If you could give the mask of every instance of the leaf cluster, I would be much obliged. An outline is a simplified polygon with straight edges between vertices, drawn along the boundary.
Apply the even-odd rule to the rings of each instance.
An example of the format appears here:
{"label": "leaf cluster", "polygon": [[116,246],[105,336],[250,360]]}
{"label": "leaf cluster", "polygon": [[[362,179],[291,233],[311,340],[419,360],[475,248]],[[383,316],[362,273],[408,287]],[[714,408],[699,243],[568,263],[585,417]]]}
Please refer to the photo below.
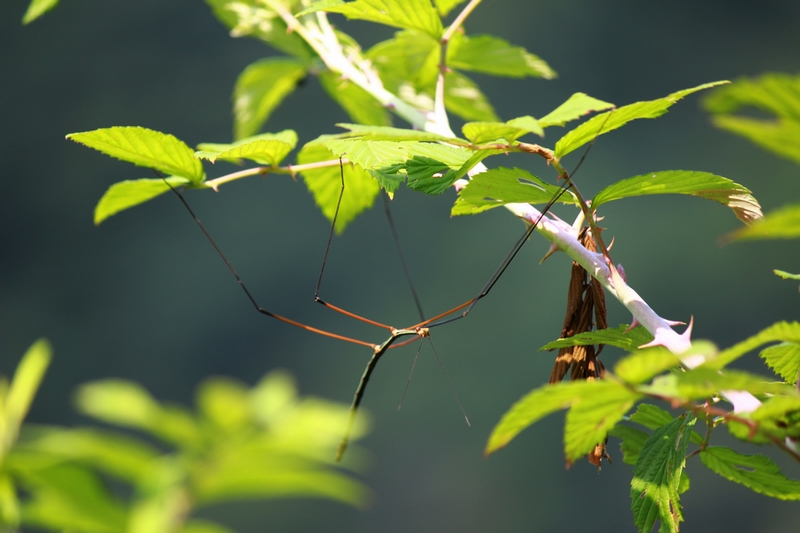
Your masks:
{"label": "leaf cluster", "polygon": [[[656,520],[661,522],[661,531],[678,531],[682,516],[680,497],[690,486],[685,467],[688,456],[699,455],[704,465],[721,476],[769,496],[789,500],[800,500],[800,482],[787,479],[771,460],[761,455],[742,455],[728,448],[709,445],[711,434],[718,426],[726,426],[732,435],[747,442],[775,444],[800,460],[800,453],[790,447],[800,439],[800,393],[795,387],[800,366],[800,323],[781,322],[730,348],[720,351],[709,343],[695,342],[689,352],[679,357],[662,347],[635,349],[653,339],[641,326],[631,329],[624,325],[617,328],[585,333],[546,344],[542,349],[552,349],[584,344],[607,344],[633,352],[618,361],[612,372],[607,372],[602,380],[567,382],[535,389],[521,398],[502,418],[493,431],[487,444],[486,453],[490,454],[505,446],[521,431],[550,414],[567,408],[564,432],[564,452],[568,466],[611,436],[620,439],[624,462],[634,465],[631,495],[634,520],[640,532],[651,532]],[[746,372],[728,369],[727,365],[748,352],[766,344],[772,344],[761,351],[761,356],[769,367],[784,379],[782,383]],[[746,391],[763,401],[757,409],[746,412],[724,407],[726,391]],[[679,412],[674,415],[650,403],[640,403],[633,414],[628,414],[636,403],[648,400],[666,402]],[[682,361],[701,354],[706,363],[692,369],[682,365]],[[698,418],[706,423],[707,433],[703,437],[693,429]],[[689,444],[696,444],[698,449],[687,455]]]}
{"label": "leaf cluster", "polygon": [[[160,403],[139,385],[125,380],[105,380],[82,385],[75,398],[79,412],[109,425],[135,432],[89,427],[69,428],[26,424],[19,428],[51,356],[47,341],[37,341],[22,359],[12,383],[3,387],[1,410],[3,444],[0,466],[0,524],[94,533],[174,533],[223,533],[231,530],[220,524],[193,517],[194,510],[217,502],[246,499],[297,498],[322,498],[360,507],[367,505],[371,493],[355,479],[333,466],[333,453],[348,418],[348,407],[313,398],[299,398],[292,377],[278,370],[267,375],[252,388],[228,378],[209,378],[198,387],[195,413],[180,406]],[[361,418],[352,431],[357,439],[367,430]],[[112,487],[128,487],[122,493]]]}

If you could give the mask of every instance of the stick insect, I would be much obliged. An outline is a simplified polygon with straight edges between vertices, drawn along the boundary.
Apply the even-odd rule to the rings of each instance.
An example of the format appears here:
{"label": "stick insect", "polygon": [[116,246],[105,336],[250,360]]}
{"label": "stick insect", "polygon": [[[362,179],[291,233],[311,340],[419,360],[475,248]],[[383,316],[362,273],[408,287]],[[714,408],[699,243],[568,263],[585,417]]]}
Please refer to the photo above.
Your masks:
{"label": "stick insect", "polygon": [[[345,191],[344,160],[340,157],[340,172],[341,186],[313,300],[328,308],[352,318],[389,331],[390,335],[383,343],[376,344],[316,328],[272,312],[260,306],[235,269],[190,206],[179,189],[164,181],[175,194],[226,265],[257,312],[277,320],[316,334],[371,348],[372,353],[356,389],[350,409],[346,430],[337,450],[336,461],[341,460],[347,448],[351,431],[370,378],[380,358],[390,349],[404,346],[423,339],[428,340],[441,366],[441,362],[430,338],[430,329],[465,318],[479,301],[487,296],[550,209],[574,185],[566,171],[559,176],[565,181],[542,210],[538,219],[528,225],[525,231],[502,261],[476,296],[449,310],[426,319],[411,278],[388,206],[388,200],[384,198],[387,215],[392,233],[398,248],[405,273],[410,285],[421,321],[405,328],[397,328],[361,316],[325,301],[319,295],[325,268],[332,241],[341,202]],[[593,140],[572,173],[577,171],[594,143]],[[468,425],[469,421],[456,395],[456,399]],[[452,390],[452,386],[445,371],[445,376]]]}

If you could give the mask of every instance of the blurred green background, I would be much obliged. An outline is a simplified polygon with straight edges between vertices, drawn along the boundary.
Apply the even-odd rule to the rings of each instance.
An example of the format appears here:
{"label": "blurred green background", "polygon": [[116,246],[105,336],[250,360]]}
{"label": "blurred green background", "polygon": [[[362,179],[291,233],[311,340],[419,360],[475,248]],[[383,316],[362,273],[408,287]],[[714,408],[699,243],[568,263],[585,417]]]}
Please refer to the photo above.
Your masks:
{"label": "blurred green background", "polygon": [[[9,375],[29,343],[43,334],[53,341],[56,355],[28,420],[62,424],[88,423],[75,414],[69,399],[77,384],[99,378],[122,377],[139,381],[160,399],[191,404],[195,385],[208,375],[225,374],[253,384],[270,369],[287,368],[297,377],[302,392],[349,403],[370,351],[313,335],[255,314],[232,278],[176,199],[168,195],[93,227],[92,208],[110,183],[151,175],[64,140],[67,133],[117,125],[139,125],[171,133],[191,144],[231,140],[230,94],[237,75],[249,62],[274,53],[256,40],[230,38],[202,1],[67,1],[28,28],[20,24],[26,0],[5,1],[0,22],[0,162],[0,373]],[[364,480],[379,496],[367,512],[324,501],[275,501],[219,506],[203,512],[241,531],[634,531],[628,494],[631,471],[612,444],[614,463],[601,473],[582,461],[565,472],[561,448],[561,416],[550,417],[486,460],[481,453],[490,430],[514,400],[547,380],[553,355],[536,350],[561,332],[569,268],[563,254],[538,265],[547,243],[535,236],[491,293],[467,319],[433,331],[434,342],[473,425],[467,428],[430,349],[425,347],[401,411],[396,411],[416,349],[393,350],[378,366],[364,403],[373,418],[373,433],[352,451],[370,460]],[[734,2],[534,1],[487,0],[467,23],[468,32],[496,34],[541,56],[560,74],[556,81],[476,78],[504,120],[524,114],[543,116],[577,90],[619,105],[654,98],[700,83],[771,71],[800,72],[800,3],[794,1]],[[780,319],[798,319],[797,287],[770,274],[773,267],[797,273],[800,259],[796,241],[717,245],[718,238],[740,224],[727,208],[703,200],[677,197],[632,199],[607,206],[604,221],[631,284],[663,317],[695,322],[695,335],[728,346]],[[378,343],[385,334],[333,314],[311,301],[329,227],[303,186],[284,176],[246,179],[214,192],[194,192],[187,197],[260,302],[266,309],[324,328]],[[575,179],[588,196],[615,180],[655,170],[692,169],[720,174],[751,188],[766,210],[800,197],[799,167],[711,127],[693,95],[656,121],[641,121],[600,139]],[[473,218],[449,219],[452,191],[433,199],[402,189],[392,205],[426,313],[432,315],[474,296],[524,228],[501,209]],[[321,294],[326,300],[398,327],[417,321],[381,208],[375,207],[335,240]],[[704,471],[696,459],[687,465],[693,488],[684,498],[687,531],[795,531],[800,506],[762,497]],[[347,119],[311,78],[270,118],[265,130],[296,129],[304,143]],[[391,35],[392,29],[330,17],[367,47]],[[550,180],[554,173],[527,157],[488,160],[489,165],[520,165]],[[620,304],[609,302],[610,325],[630,320]],[[798,466],[780,459],[789,477],[800,478]],[[743,364],[766,373],[752,355]],[[206,167],[212,177],[232,167]],[[543,143],[552,146],[560,133],[554,131]],[[604,352],[607,365],[619,354]]]}

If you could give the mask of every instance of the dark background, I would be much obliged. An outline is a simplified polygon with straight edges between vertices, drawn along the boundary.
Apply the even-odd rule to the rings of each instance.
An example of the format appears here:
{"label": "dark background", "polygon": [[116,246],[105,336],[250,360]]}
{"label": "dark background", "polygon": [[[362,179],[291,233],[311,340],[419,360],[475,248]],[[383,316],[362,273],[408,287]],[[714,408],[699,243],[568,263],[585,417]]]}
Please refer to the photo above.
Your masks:
{"label": "dark background", "polygon": [[[225,374],[252,384],[271,368],[288,368],[298,379],[302,392],[349,403],[370,351],[313,335],[257,315],[178,202],[168,195],[93,227],[92,208],[111,182],[148,176],[145,172],[64,140],[67,133],[117,125],[139,125],[172,133],[190,144],[231,140],[230,94],[237,74],[249,63],[273,52],[255,40],[230,38],[203,2],[183,0],[101,1],[65,0],[55,11],[26,28],[19,24],[27,1],[5,1],[0,22],[0,162],[0,372],[9,376],[24,350],[39,336],[49,337],[56,353],[29,420],[64,424],[87,423],[71,409],[70,394],[83,381],[115,376],[139,381],[160,399],[191,405],[195,385],[208,375]],[[241,531],[634,531],[628,494],[631,471],[612,442],[613,463],[599,474],[583,460],[566,472],[561,449],[561,414],[527,429],[502,452],[484,460],[482,450],[492,426],[517,398],[547,380],[553,355],[536,349],[560,333],[569,268],[563,254],[537,265],[548,245],[536,235],[491,293],[467,319],[435,331],[435,344],[473,424],[467,428],[432,353],[425,349],[401,411],[396,411],[415,349],[393,351],[378,367],[364,402],[374,421],[372,434],[353,452],[370,457],[364,480],[377,494],[376,504],[366,512],[323,501],[279,501],[224,505],[203,512]],[[578,90],[619,105],[655,98],[705,82],[767,72],[800,70],[800,3],[792,1],[735,2],[529,1],[485,1],[467,23],[468,32],[497,34],[543,57],[561,76],[555,81],[476,78],[505,119],[527,114],[541,117]],[[667,197],[634,199],[608,205],[604,222],[632,286],[665,318],[696,321],[695,335],[726,347],[778,320],[799,318],[797,284],[775,278],[770,269],[800,270],[796,241],[717,245],[718,237],[740,225],[729,209],[702,199]],[[191,202],[258,298],[267,309],[325,328],[378,342],[385,336],[313,305],[312,297],[328,227],[302,184],[274,175],[188,195]],[[798,167],[713,128],[692,95],[657,121],[640,121],[600,139],[576,178],[588,196],[613,181],[654,170],[687,169],[715,172],[751,188],[766,210],[800,198]],[[434,199],[401,189],[392,206],[427,314],[434,314],[474,296],[524,227],[501,209],[477,217],[449,219],[452,191]],[[381,209],[375,208],[356,221],[334,245],[322,294],[328,300],[381,321],[403,326],[417,319]],[[768,499],[707,472],[695,458],[687,465],[693,486],[684,499],[687,531],[796,532],[800,505]],[[296,129],[304,143],[347,117],[325,97],[315,80],[309,80],[272,117],[265,130]],[[367,46],[390,36],[393,29],[332,19]],[[489,165],[521,165],[551,179],[552,173],[526,158],[490,159]],[[609,301],[611,325],[630,320],[620,304]],[[800,478],[799,465],[777,457],[790,477]],[[767,373],[752,354],[743,364]],[[206,168],[212,177],[227,171],[222,165]],[[561,132],[553,131],[544,142],[552,146]],[[607,365],[620,355],[608,350]]]}

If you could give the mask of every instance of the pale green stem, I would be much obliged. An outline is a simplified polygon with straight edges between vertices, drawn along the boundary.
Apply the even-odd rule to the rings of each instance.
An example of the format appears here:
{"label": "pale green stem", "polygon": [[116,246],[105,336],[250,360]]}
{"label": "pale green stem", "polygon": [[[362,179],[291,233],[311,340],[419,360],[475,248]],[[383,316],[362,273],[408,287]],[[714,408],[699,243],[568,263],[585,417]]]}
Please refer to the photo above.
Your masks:
{"label": "pale green stem", "polygon": [[449,42],[453,35],[463,24],[466,19],[477,7],[481,2],[483,0],[471,0],[459,14],[449,28],[446,30],[441,39],[443,43]]}
{"label": "pale green stem", "polygon": [[321,161],[297,165],[289,165],[284,167],[278,166],[264,166],[256,167],[232,173],[210,180],[204,182],[196,187],[201,189],[210,188],[217,191],[219,186],[239,179],[256,175],[265,175],[269,173],[278,174],[289,174],[293,176],[304,171],[337,166],[341,164],[349,164],[349,160],[343,157],[340,163],[340,159]]}

